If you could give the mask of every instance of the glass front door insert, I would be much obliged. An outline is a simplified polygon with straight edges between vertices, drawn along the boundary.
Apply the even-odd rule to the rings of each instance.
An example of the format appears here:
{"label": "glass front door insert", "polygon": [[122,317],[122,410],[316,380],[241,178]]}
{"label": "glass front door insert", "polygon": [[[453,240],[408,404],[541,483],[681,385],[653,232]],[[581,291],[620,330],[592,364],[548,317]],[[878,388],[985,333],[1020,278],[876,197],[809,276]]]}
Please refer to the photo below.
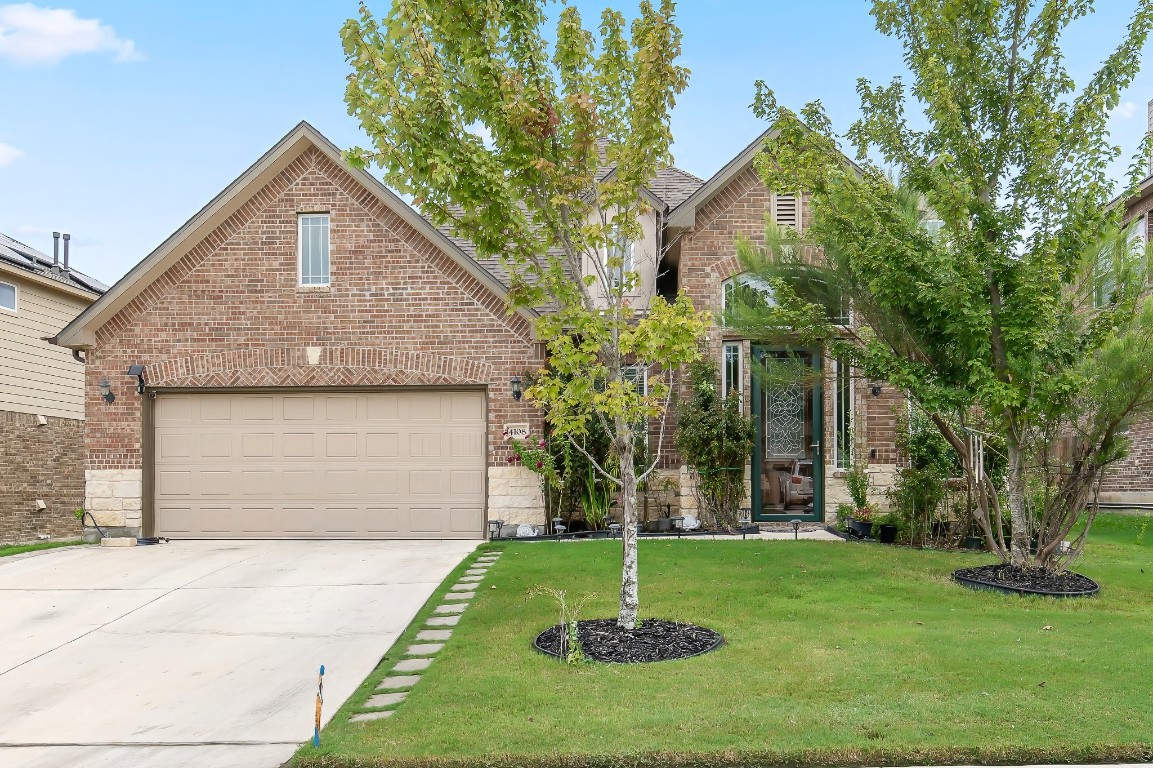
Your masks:
{"label": "glass front door insert", "polygon": [[801,520],[818,521],[823,519],[823,462],[821,442],[821,357],[810,351],[754,348],[753,412],[757,436],[753,458],[753,518],[760,521]]}

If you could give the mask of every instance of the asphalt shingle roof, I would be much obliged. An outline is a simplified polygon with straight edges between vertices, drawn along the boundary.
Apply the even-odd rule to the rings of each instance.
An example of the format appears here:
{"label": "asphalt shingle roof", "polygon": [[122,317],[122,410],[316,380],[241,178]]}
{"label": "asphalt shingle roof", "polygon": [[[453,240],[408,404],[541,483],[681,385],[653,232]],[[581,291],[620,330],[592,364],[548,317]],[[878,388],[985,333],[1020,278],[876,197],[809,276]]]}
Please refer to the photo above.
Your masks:
{"label": "asphalt shingle roof", "polygon": [[0,260],[23,270],[61,283],[79,289],[99,294],[105,293],[109,288],[99,281],[74,269],[67,271],[53,268],[52,259],[41,252],[0,232]]}

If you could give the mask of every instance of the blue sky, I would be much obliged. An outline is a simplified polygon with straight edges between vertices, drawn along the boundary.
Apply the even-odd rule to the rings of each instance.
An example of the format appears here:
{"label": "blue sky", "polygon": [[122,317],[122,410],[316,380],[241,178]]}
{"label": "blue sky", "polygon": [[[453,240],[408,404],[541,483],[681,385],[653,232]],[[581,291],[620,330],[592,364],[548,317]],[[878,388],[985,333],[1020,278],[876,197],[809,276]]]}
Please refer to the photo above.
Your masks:
{"label": "blue sky", "polygon": [[[356,2],[342,0],[259,2],[117,0],[11,4],[0,2],[0,231],[50,253],[52,229],[73,233],[73,265],[109,283],[115,282],[303,118],[344,148],[359,141],[358,125],[346,113],[342,98],[346,69],[337,32],[344,19],[356,11]],[[694,74],[673,115],[676,164],[706,179],[765,128],[748,110],[756,78],[765,79],[791,107],[820,98],[840,131],[857,116],[856,77],[885,81],[904,70],[898,43],[877,33],[862,0],[823,0],[803,4],[778,0],[681,0],[679,18],[684,34],[684,63]],[[1129,0],[1107,0],[1095,16],[1077,23],[1065,45],[1070,71],[1081,82],[1119,38],[1134,4]],[[1153,73],[1143,71],[1113,116],[1114,139],[1130,152],[1145,130],[1146,102],[1153,97]],[[578,1],[589,20],[607,3],[628,12],[637,2]],[[389,0],[370,0],[370,7],[383,14]],[[1114,170],[1122,175],[1127,157]]]}

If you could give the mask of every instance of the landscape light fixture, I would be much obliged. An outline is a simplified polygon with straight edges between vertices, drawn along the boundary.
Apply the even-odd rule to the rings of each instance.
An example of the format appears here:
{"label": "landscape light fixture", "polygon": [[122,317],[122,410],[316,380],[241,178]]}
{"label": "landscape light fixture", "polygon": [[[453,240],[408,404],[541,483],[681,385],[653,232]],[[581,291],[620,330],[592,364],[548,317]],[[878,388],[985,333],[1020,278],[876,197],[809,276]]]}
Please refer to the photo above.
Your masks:
{"label": "landscape light fixture", "polygon": [[510,381],[511,395],[515,401],[520,401],[523,395],[522,384],[522,379],[518,376],[513,376]]}
{"label": "landscape light fixture", "polygon": [[490,540],[498,537],[504,524],[504,520],[490,520],[488,523],[488,528]]}
{"label": "landscape light fixture", "polygon": [[142,365],[131,365],[127,370],[127,375],[132,376],[137,378],[137,390],[138,394],[143,395],[145,391],[145,379],[144,375],[145,367]]}
{"label": "landscape light fixture", "polygon": [[793,519],[790,521],[794,531],[794,539],[797,540],[799,539],[799,528],[802,522],[800,519]]}
{"label": "landscape light fixture", "polygon": [[115,399],[115,395],[111,390],[111,385],[108,379],[104,378],[97,384],[101,395],[105,402],[111,404]]}

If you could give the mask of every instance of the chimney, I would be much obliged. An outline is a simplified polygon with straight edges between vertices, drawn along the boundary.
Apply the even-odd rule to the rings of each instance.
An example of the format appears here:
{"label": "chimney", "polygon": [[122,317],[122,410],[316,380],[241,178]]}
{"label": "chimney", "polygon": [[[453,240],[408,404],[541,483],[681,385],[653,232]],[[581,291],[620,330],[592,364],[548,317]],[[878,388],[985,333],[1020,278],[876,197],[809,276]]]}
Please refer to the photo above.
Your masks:
{"label": "chimney", "polygon": [[64,232],[63,237],[64,246],[63,247],[63,269],[65,272],[69,271],[69,250],[70,234]]}
{"label": "chimney", "polygon": [[52,233],[54,242],[53,253],[53,268],[58,270],[59,266],[60,232],[55,231]]}
{"label": "chimney", "polygon": [[[1149,100],[1147,107],[1147,132],[1153,133],[1153,100]],[[1151,148],[1149,158],[1149,174],[1153,176],[1153,148]]]}

